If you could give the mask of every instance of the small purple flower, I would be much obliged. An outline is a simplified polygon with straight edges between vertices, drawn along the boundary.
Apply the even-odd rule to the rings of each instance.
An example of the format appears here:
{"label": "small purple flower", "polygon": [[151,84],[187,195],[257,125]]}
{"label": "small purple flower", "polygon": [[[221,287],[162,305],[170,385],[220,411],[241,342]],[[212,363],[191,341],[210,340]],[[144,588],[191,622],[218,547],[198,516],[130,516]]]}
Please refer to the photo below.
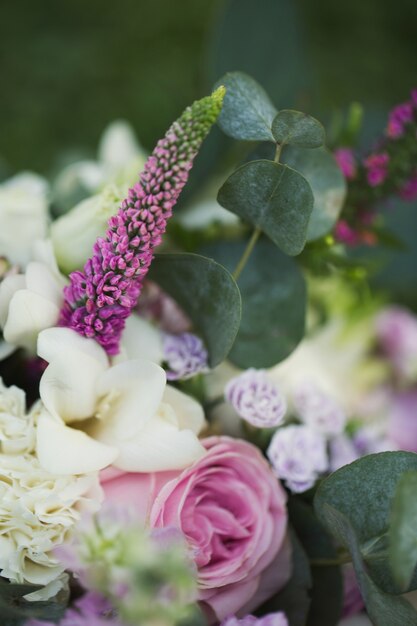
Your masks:
{"label": "small purple flower", "polygon": [[402,199],[406,201],[410,201],[414,200],[417,196],[417,174],[414,174],[402,187],[399,191],[399,195]]}
{"label": "small purple flower", "polygon": [[264,370],[248,369],[242,374],[230,380],[225,388],[225,398],[234,408],[239,415],[241,417],[253,426],[261,428],[269,428],[277,426],[283,421],[287,408],[286,400],[280,391],[270,380],[267,376]]}
{"label": "small purple flower", "polygon": [[201,339],[192,333],[183,333],[179,335],[165,335],[163,343],[164,358],[169,369],[166,372],[168,380],[184,380],[192,377],[200,373],[208,372],[208,354]]}
{"label": "small purple flower", "polygon": [[400,104],[393,108],[389,115],[388,121],[387,132],[387,136],[392,139],[396,139],[402,136],[404,133],[405,126],[413,120],[413,107],[411,102],[406,102],[401,104]]}
{"label": "small purple flower", "polygon": [[334,151],[334,156],[340,169],[347,180],[351,180],[355,178],[357,169],[354,155],[351,149],[342,147]]}
{"label": "small purple flower", "polygon": [[279,612],[275,613],[272,613],[259,618],[251,615],[245,616],[244,618],[240,619],[235,616],[230,616],[221,622],[221,626],[288,626],[288,620],[283,612]]}
{"label": "small purple flower", "polygon": [[318,476],[328,469],[328,462],[325,438],[319,433],[304,425],[293,425],[278,429],[272,439],[267,451],[267,455],[278,478],[285,480],[289,489],[297,494],[307,490],[313,486]]}
{"label": "small purple flower", "polygon": [[364,165],[367,170],[367,179],[370,186],[374,187],[378,186],[384,182],[388,173],[389,155],[385,152],[377,154],[372,154],[364,160]]}
{"label": "small purple flower", "polygon": [[295,408],[300,418],[305,424],[327,436],[339,434],[343,431],[346,421],[346,414],[338,403],[330,396],[317,387],[314,383],[309,382],[305,382],[296,389],[293,400]]}
{"label": "small purple flower", "polygon": [[350,226],[346,220],[339,220],[336,225],[334,230],[335,238],[339,241],[349,246],[353,246],[359,243],[360,238],[357,232]]}
{"label": "small purple flower", "polygon": [[[95,592],[88,592],[78,600],[75,603],[73,608],[69,608],[57,626],[125,626],[117,618],[113,617],[113,610],[106,598]],[[39,620],[29,620],[24,626],[56,626],[56,624]]]}
{"label": "small purple flower", "polygon": [[397,373],[403,377],[413,379],[417,374],[417,317],[408,310],[398,306],[392,306],[387,308],[377,317],[376,324],[376,330],[377,338],[384,354],[388,357]]}

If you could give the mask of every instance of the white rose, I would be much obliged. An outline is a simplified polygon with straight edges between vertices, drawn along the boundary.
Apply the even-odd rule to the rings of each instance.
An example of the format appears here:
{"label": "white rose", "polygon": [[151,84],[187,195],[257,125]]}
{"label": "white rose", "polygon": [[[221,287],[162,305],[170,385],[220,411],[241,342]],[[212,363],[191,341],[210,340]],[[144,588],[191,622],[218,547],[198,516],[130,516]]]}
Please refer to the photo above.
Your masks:
{"label": "white rose", "polygon": [[34,174],[27,172],[18,175],[0,184],[0,256],[6,256],[11,263],[18,264],[23,267],[27,264],[30,258],[32,243],[35,239],[46,238],[48,222],[48,185],[44,179]]}
{"label": "white rose", "polygon": [[205,451],[197,436],[204,424],[203,410],[196,401],[166,384],[165,372],[152,361],[130,360],[110,366],[106,353],[94,340],[84,338],[68,328],[51,328],[39,334],[38,355],[49,363],[40,381],[40,395],[45,409],[39,418],[37,434],[37,453],[42,466],[51,472],[63,474],[79,474],[98,470],[112,464],[121,469],[132,472],[151,472],[185,468],[204,455]]}

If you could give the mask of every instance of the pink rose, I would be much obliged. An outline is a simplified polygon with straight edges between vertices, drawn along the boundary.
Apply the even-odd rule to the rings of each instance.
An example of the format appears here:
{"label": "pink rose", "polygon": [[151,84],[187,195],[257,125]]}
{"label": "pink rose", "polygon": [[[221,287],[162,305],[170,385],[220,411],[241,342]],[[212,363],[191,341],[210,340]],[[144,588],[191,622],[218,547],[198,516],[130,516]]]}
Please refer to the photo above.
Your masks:
{"label": "pink rose", "polygon": [[155,474],[130,474],[112,470],[102,472],[102,483],[107,501],[117,506],[129,504],[153,527],[178,527],[184,534],[193,551],[198,571],[199,597],[206,609],[211,623],[236,613],[240,616],[246,615],[279,590],[290,577],[291,550],[287,534],[286,494],[258,449],[249,443],[227,437],[211,437],[202,441],[207,451],[206,455],[192,466],[180,472],[167,472]]}

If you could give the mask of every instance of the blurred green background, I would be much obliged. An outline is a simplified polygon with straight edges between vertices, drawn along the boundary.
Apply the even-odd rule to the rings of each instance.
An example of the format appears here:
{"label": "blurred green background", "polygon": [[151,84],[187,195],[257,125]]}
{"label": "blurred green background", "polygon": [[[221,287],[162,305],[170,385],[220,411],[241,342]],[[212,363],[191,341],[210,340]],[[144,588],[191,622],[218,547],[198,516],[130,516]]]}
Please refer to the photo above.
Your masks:
{"label": "blurred green background", "polygon": [[237,0],[60,0],[2,0],[0,12],[0,64],[2,83],[0,102],[0,153],[10,173],[25,167],[48,174],[60,153],[69,149],[85,154],[94,151],[101,132],[109,121],[122,117],[131,121],[145,147],[150,148],[186,104],[203,94],[225,70],[242,69],[254,75],[272,94],[278,105],[304,108],[326,119],[336,108],[345,108],[353,99],[365,103],[368,112],[370,133],[383,126],[383,115],[389,106],[405,98],[416,79],[417,5],[416,0],[353,0],[343,3],[332,0]]}
{"label": "blurred green background", "polygon": [[[252,74],[268,91],[278,107],[294,107],[312,113],[328,124],[337,111],[344,113],[353,100],[362,103],[366,109],[362,145],[369,145],[385,126],[387,112],[391,106],[406,99],[411,88],[417,86],[417,0],[351,0],[345,3],[328,0],[145,0],[2,0],[0,11],[0,65],[2,84],[0,103],[0,179],[27,168],[49,176],[71,159],[94,155],[100,135],[107,124],[117,118],[125,118],[132,123],[144,147],[149,150],[186,105],[205,94],[225,71],[240,69]],[[405,243],[405,251],[383,251],[385,268],[375,279],[396,298],[417,305],[415,285],[417,281],[417,208],[398,204],[387,210],[388,220],[396,233]],[[185,198],[221,163],[225,141],[215,129],[198,160],[185,194]]]}

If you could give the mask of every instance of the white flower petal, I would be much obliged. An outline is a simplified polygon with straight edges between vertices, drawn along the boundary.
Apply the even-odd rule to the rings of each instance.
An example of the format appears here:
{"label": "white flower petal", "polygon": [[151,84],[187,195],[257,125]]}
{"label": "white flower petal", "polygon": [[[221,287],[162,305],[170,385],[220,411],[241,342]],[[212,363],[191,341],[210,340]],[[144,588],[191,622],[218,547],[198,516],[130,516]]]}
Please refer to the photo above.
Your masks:
{"label": "white flower petal", "polygon": [[186,428],[192,430],[195,434],[199,434],[205,424],[204,412],[202,406],[194,399],[171,386],[167,385],[165,389],[162,401],[170,405],[176,414],[180,428],[184,429]]}
{"label": "white flower petal", "polygon": [[98,416],[102,418],[103,424],[98,424],[97,428],[103,428],[115,438],[124,440],[133,436],[156,412],[161,402],[166,382],[165,372],[157,365],[151,361],[139,360],[131,360],[113,366],[102,374],[97,384],[97,391],[102,400]]}
{"label": "white flower petal", "polygon": [[57,307],[61,306],[63,301],[62,286],[57,280],[56,276],[48,266],[43,263],[35,261],[31,261],[27,266],[25,275],[26,277],[26,288],[42,296],[46,299],[54,303]]}
{"label": "white flower petal", "polygon": [[194,433],[189,429],[181,430],[173,423],[160,417],[154,417],[133,438],[119,445],[120,453],[113,466],[129,472],[150,472],[183,469],[204,456],[206,451]]}
{"label": "white flower petal", "polygon": [[98,471],[113,463],[119,454],[116,448],[98,442],[79,430],[65,426],[46,414],[39,416],[37,432],[37,444],[36,449],[38,458],[42,467],[53,474],[83,474]]}
{"label": "white flower petal", "polygon": [[16,346],[11,345],[6,342],[2,341],[0,341],[0,361],[4,360],[5,359],[9,356],[16,350]]}
{"label": "white flower petal", "polygon": [[105,369],[102,363],[84,353],[69,349],[66,352],[64,343],[61,355],[57,355],[48,366],[42,376],[39,389],[41,398],[45,406],[54,417],[59,418],[66,422],[79,421],[94,416],[97,404],[96,384],[99,377]]}
{"label": "white flower petal", "polygon": [[104,350],[95,340],[85,338],[73,330],[68,328],[55,327],[46,329],[39,334],[37,350],[37,354],[49,363],[57,357],[64,358],[69,350],[80,353],[80,359],[85,355],[97,361],[102,365],[103,369],[108,367],[108,359]]}
{"label": "white flower petal", "polygon": [[40,295],[26,289],[21,289],[14,294],[10,302],[7,320],[4,326],[3,333],[5,340],[10,343],[24,347],[32,351],[36,350],[37,337],[40,331],[46,328],[53,326],[57,323],[59,315],[59,307],[54,304]]}
{"label": "white flower petal", "polygon": [[163,361],[163,348],[161,332],[151,323],[138,315],[133,314],[126,320],[126,324],[122,338],[122,343],[125,353],[129,359],[147,359],[159,364]]}
{"label": "white flower petal", "polygon": [[101,138],[98,152],[100,161],[102,161],[104,166],[111,170],[118,169],[129,164],[133,160],[137,157],[141,150],[136,138],[134,131],[131,125],[123,120],[116,120],[109,125],[104,132]]}
{"label": "white flower petal", "polygon": [[18,291],[26,287],[26,283],[25,276],[21,274],[7,276],[0,284],[0,324],[3,328],[7,320],[10,302],[14,294]]}

